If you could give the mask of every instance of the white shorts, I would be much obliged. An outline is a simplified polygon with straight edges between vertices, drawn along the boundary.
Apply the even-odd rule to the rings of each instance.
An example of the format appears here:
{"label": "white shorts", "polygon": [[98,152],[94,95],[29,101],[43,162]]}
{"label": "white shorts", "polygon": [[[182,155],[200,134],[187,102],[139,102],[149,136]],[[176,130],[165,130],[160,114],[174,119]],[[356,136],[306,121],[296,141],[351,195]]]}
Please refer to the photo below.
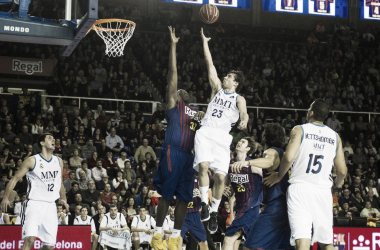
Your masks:
{"label": "white shorts", "polygon": [[20,215],[21,219],[22,231],[22,239],[24,240],[29,237],[38,237],[43,243],[43,245],[54,246],[56,242],[57,233],[58,229],[58,224],[56,204],[53,202],[46,202],[30,200],[27,200],[23,203]]}
{"label": "white shorts", "polygon": [[209,169],[213,169],[215,173],[219,173],[227,175],[229,167],[230,161],[230,146],[233,138],[230,134],[225,131],[219,129],[207,127],[201,127],[196,133],[195,137],[194,148],[195,152],[194,163],[194,169],[199,172],[199,164],[203,162],[209,162]]}
{"label": "white shorts", "polygon": [[150,243],[152,241],[152,237],[154,236],[144,233],[146,232],[139,232],[139,236],[140,244],[144,242],[146,242]]}
{"label": "white shorts", "polygon": [[291,231],[291,245],[295,246],[295,240],[300,239],[311,239],[311,245],[315,242],[326,244],[333,244],[333,203],[331,189],[327,188],[320,188],[306,184],[296,183],[298,184],[291,184],[288,189],[287,194],[287,198],[288,214]]}

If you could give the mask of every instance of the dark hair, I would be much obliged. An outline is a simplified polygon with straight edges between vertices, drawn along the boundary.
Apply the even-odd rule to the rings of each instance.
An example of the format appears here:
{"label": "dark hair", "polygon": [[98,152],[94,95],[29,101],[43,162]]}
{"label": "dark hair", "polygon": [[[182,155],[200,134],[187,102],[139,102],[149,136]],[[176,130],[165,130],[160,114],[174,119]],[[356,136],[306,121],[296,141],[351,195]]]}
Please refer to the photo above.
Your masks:
{"label": "dark hair", "polygon": [[69,176],[72,174],[76,174],[76,172],[72,170],[70,171],[69,172]]}
{"label": "dark hair", "polygon": [[54,136],[50,133],[46,133],[42,134],[42,135],[38,137],[37,142],[38,147],[41,149],[42,149],[41,141],[42,142],[44,142],[46,137],[47,136],[49,136],[47,135]]}
{"label": "dark hair", "polygon": [[234,77],[236,82],[238,83],[238,87],[236,88],[236,92],[239,92],[243,86],[244,80],[244,75],[242,71],[232,70],[231,70],[227,73],[229,74],[233,74],[236,76]]}
{"label": "dark hair", "polygon": [[330,108],[330,104],[325,101],[321,99],[316,99],[313,103],[310,110],[313,111],[313,117],[315,120],[323,122],[327,117],[329,113]]}
{"label": "dark hair", "polygon": [[78,185],[79,187],[79,184],[75,181],[73,181],[71,185],[73,187],[75,186],[73,185]]}
{"label": "dark hair", "polygon": [[64,206],[60,203],[57,203],[56,206],[57,207],[61,207]]}
{"label": "dark hair", "polygon": [[87,164],[88,166],[88,164],[87,160],[82,160],[81,165],[82,166],[84,165],[82,164]]}
{"label": "dark hair", "polygon": [[136,181],[138,178],[142,180],[143,179],[141,175],[137,175],[136,177]]}
{"label": "dark hair", "polygon": [[268,146],[272,146],[280,148],[283,146],[285,137],[285,133],[283,127],[276,123],[268,123],[264,125],[265,142],[267,145]]}
{"label": "dark hair", "polygon": [[256,145],[255,140],[254,140],[250,137],[243,137],[245,138],[241,138],[248,141],[248,146],[246,147],[250,147],[250,149],[248,153],[246,154],[249,155],[250,155],[257,150],[257,146]]}
{"label": "dark hair", "polygon": [[88,213],[88,210],[86,206],[82,206],[84,207],[81,207],[80,211],[81,213],[83,209],[86,209]]}

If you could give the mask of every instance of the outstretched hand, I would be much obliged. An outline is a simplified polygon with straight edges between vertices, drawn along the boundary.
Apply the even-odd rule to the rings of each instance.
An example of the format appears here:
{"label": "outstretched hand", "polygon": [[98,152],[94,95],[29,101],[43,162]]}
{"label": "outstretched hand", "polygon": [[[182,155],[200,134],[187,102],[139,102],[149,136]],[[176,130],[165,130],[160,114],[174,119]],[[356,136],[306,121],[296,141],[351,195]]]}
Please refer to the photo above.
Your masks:
{"label": "outstretched hand", "polygon": [[201,35],[202,39],[204,42],[208,42],[208,41],[212,39],[209,37],[205,37],[203,30],[203,28],[201,28]]}
{"label": "outstretched hand", "polygon": [[175,28],[173,28],[170,26],[168,26],[170,32],[171,42],[174,44],[178,43],[178,40],[181,39],[175,36]]}

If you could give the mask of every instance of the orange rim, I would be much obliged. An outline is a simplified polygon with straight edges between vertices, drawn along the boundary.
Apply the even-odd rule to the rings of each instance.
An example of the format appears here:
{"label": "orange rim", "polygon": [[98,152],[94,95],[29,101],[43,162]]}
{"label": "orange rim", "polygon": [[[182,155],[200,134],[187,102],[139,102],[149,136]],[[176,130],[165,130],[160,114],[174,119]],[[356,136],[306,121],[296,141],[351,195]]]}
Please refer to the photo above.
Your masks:
{"label": "orange rim", "polygon": [[91,28],[93,30],[103,31],[107,31],[122,32],[127,31],[131,28],[119,29],[113,29],[97,27],[96,25],[104,23],[113,22],[121,22],[129,24],[135,27],[137,25],[133,22],[128,20],[118,19],[100,19],[96,21],[95,22]]}

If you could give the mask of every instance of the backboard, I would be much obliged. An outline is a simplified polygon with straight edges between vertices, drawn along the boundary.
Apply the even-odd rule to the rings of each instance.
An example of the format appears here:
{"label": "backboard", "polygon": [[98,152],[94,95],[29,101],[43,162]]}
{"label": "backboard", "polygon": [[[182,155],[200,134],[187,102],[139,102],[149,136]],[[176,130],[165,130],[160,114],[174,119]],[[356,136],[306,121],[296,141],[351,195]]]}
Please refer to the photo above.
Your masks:
{"label": "backboard", "polygon": [[[56,20],[30,16],[28,15],[22,15],[21,12],[16,12],[12,13],[0,11],[0,41],[14,42],[43,44],[60,45],[64,46],[62,52],[62,56],[70,56],[70,55],[98,18],[98,0],[88,0],[88,9],[86,14],[81,19],[75,20]],[[71,0],[66,0],[66,12],[71,11]],[[23,3],[23,1],[30,2],[30,0],[20,0],[20,10]],[[0,2],[7,1],[5,0],[0,0]]]}

